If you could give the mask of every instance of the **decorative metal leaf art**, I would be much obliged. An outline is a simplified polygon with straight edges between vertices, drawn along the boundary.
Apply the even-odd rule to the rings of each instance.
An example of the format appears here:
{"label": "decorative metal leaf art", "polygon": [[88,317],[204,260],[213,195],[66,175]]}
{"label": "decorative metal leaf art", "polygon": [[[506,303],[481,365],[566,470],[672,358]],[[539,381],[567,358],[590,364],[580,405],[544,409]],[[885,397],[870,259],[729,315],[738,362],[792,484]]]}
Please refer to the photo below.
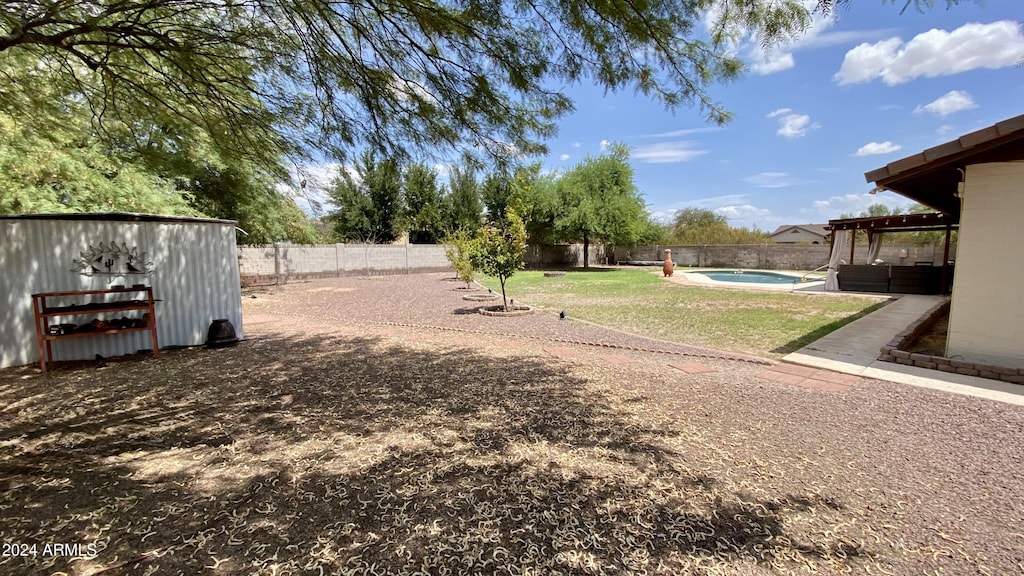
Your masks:
{"label": "decorative metal leaf art", "polygon": [[116,241],[109,244],[101,243],[97,246],[90,245],[88,251],[80,252],[80,258],[74,260],[72,271],[86,276],[103,275],[119,276],[128,275],[143,275],[151,273],[153,269],[153,263],[147,259],[147,252],[139,252],[138,247],[128,248],[124,241],[119,245]]}

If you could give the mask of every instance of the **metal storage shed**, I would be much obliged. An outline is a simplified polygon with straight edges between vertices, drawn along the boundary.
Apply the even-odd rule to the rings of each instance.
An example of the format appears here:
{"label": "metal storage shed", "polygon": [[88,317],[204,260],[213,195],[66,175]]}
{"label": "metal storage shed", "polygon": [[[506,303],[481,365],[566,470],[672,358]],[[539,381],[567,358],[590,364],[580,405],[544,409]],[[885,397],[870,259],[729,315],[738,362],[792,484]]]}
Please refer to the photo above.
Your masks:
{"label": "metal storage shed", "polygon": [[[242,337],[241,296],[234,221],[122,213],[26,215],[0,217],[0,367],[27,364],[38,360],[32,293],[106,289],[116,285],[131,286],[141,284],[151,286],[157,299],[156,316],[160,347],[202,345],[206,340],[208,328],[214,319],[229,319]],[[128,354],[150,347],[150,340],[145,333],[133,332],[103,337],[86,337],[57,342],[53,348],[55,360],[93,359],[97,353],[106,357]]]}

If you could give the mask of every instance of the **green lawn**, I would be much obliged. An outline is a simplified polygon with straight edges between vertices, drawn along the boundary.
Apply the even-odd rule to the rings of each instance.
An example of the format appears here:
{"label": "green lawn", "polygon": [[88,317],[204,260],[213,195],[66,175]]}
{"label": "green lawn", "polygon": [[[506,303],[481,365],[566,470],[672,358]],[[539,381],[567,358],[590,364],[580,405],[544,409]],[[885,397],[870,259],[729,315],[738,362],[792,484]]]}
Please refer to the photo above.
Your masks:
{"label": "green lawn", "polygon": [[[721,289],[674,284],[645,269],[596,269],[592,271],[572,271],[562,277],[544,277],[542,271],[520,271],[508,281],[506,288],[511,298],[554,311],[566,310],[569,316],[637,334],[678,342],[778,358],[793,351],[885,304],[876,300],[850,296],[817,295]],[[481,282],[496,291],[500,289],[497,279],[484,277]]]}

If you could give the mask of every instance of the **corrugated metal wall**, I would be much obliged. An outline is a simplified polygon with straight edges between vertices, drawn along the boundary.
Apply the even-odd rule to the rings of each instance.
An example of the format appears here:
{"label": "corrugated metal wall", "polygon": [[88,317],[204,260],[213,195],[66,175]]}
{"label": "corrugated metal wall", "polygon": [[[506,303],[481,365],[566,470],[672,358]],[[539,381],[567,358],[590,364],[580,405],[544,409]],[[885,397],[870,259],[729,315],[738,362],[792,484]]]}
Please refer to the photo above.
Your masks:
{"label": "corrugated metal wall", "polygon": [[[234,226],[223,221],[169,220],[144,221],[87,219],[0,218],[0,367],[38,362],[31,294],[58,291],[104,289],[114,285],[146,284],[154,288],[159,339],[161,348],[204,344],[209,326],[213,319],[228,318],[242,337],[241,296]],[[105,336],[87,337],[56,341],[53,345],[55,360],[92,359],[97,353],[109,358],[151,348],[148,331]],[[147,274],[83,275],[76,270],[75,260],[94,247],[115,243],[145,253],[152,270]],[[66,321],[81,324],[97,317],[139,316],[133,312],[69,317]]]}

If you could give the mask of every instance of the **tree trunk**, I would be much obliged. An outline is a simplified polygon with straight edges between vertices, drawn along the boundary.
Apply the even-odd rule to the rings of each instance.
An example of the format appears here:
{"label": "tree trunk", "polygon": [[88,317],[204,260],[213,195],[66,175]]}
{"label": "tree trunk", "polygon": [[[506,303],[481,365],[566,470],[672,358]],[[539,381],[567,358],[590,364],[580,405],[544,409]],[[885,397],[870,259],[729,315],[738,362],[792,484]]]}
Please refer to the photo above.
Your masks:
{"label": "tree trunk", "polygon": [[589,236],[587,231],[584,231],[583,236],[583,266],[586,270],[589,266]]}
{"label": "tree trunk", "polygon": [[509,312],[509,308],[506,296],[505,287],[505,278],[499,276],[499,279],[501,286],[503,301],[503,308],[505,312]]}

